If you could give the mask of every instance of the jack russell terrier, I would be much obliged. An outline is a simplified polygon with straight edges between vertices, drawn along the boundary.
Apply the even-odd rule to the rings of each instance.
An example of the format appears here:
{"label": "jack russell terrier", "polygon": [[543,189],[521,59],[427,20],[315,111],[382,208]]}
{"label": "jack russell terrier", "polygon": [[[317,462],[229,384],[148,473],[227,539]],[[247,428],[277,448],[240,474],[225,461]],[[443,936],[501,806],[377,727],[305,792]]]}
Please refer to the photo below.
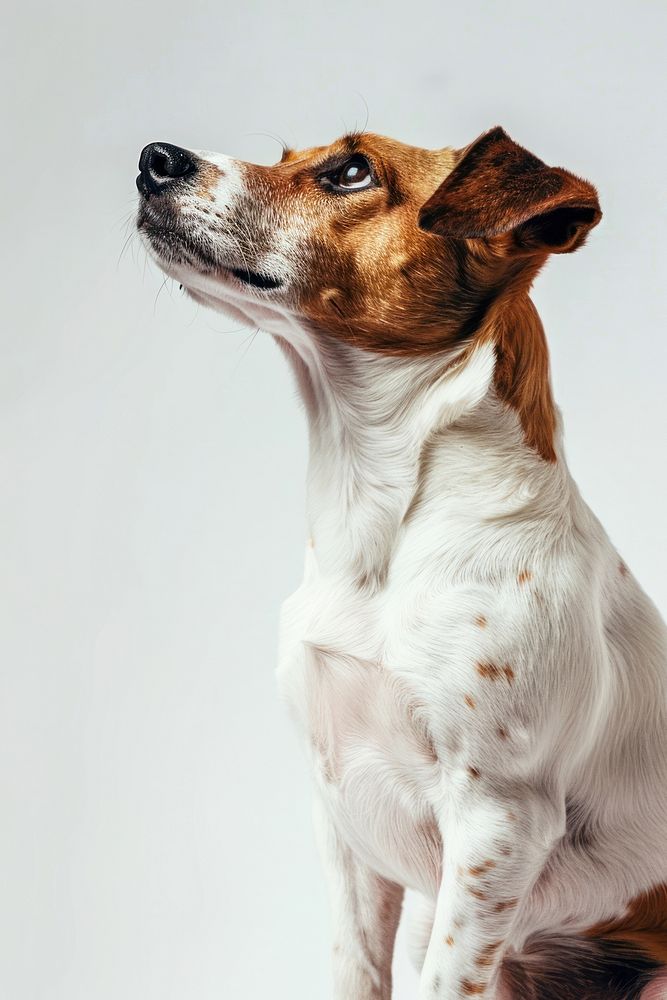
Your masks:
{"label": "jack russell terrier", "polygon": [[667,996],[667,630],[577,490],[563,457],[560,417],[552,398],[547,345],[528,289],[549,254],[578,249],[602,215],[590,183],[544,163],[495,127],[462,150],[414,148],[373,134],[349,134],[327,147],[284,152],[279,163],[266,167],[156,142],[140,156],[138,229],[158,264],[197,301],[272,333],[294,370],[311,428],[304,583],[283,607],[278,679],[308,746],[315,775],[316,826],[330,885],[335,931],[333,955],[336,1000],[390,1000],[394,941],[406,886],[421,895],[411,943],[421,972],[419,1000],[654,1000]]}

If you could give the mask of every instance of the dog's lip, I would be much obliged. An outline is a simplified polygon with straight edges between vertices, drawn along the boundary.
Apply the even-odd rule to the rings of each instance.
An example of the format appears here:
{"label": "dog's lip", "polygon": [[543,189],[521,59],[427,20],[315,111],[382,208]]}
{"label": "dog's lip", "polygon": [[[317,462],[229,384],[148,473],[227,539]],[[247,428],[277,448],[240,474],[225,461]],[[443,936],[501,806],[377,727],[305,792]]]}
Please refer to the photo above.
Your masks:
{"label": "dog's lip", "polygon": [[230,268],[226,268],[237,280],[241,282],[263,290],[274,290],[281,287],[283,283],[282,279],[275,276],[252,271],[241,268]]}

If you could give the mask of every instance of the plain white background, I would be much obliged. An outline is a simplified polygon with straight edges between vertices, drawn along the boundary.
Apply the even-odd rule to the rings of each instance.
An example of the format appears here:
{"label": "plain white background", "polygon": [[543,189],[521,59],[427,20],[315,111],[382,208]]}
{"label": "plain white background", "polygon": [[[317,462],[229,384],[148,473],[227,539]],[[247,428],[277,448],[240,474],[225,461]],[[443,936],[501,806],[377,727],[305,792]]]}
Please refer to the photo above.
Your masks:
{"label": "plain white background", "polygon": [[[329,996],[326,899],[311,835],[308,770],[272,680],[280,601],[298,584],[302,562],[305,426],[283,358],[265,334],[251,339],[222,316],[199,311],[159,276],[134,239],[119,260],[135,203],[136,162],[142,145],[158,138],[269,164],[280,155],[272,131],[296,146],[326,142],[369,117],[369,128],[424,146],[463,145],[496,123],[543,158],[587,176],[598,185],[605,216],[584,251],[552,262],[534,290],[551,341],[556,395],[565,413],[569,459],[583,491],[649,593],[665,609],[665,225],[664,44],[667,8],[661,3],[363,3],[217,3],[119,0],[102,5],[69,1],[14,5],[4,19],[2,184],[3,264],[1,402],[0,995],[4,1000],[310,1000]],[[416,996],[402,944],[397,961],[397,998]]]}

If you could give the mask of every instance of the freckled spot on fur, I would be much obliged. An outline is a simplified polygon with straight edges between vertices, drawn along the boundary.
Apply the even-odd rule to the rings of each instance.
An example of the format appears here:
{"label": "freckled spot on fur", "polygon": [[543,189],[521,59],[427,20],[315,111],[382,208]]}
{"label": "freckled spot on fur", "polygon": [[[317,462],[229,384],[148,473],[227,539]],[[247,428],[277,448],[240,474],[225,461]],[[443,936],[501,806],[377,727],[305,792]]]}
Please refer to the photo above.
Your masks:
{"label": "freckled spot on fur", "polygon": [[622,559],[619,563],[619,572],[621,576],[626,577],[629,571],[627,566]]}
{"label": "freckled spot on fur", "polygon": [[515,813],[511,811],[508,811],[507,816],[508,820],[513,823],[517,822],[517,817]]}
{"label": "freckled spot on fur", "polygon": [[492,966],[495,959],[495,954],[501,945],[502,941],[494,941],[486,945],[481,951],[477,959],[477,966],[484,968]]}
{"label": "freckled spot on fur", "polygon": [[485,900],[488,898],[488,894],[483,890],[478,889],[474,887],[468,887],[469,893],[479,900]]}
{"label": "freckled spot on fur", "polygon": [[509,734],[506,728],[500,726],[497,730],[497,734],[500,739],[505,740],[509,738]]}
{"label": "freckled spot on fur", "polygon": [[489,859],[477,866],[472,867],[468,869],[470,875],[476,877],[481,875],[496,867],[495,861]]}
{"label": "freckled spot on fur", "polygon": [[478,627],[482,628],[486,628],[487,624],[487,618],[483,615],[480,614],[475,617],[475,623]]}
{"label": "freckled spot on fur", "polygon": [[473,982],[465,978],[461,983],[461,989],[464,995],[468,996],[475,995],[479,995],[485,992],[486,988],[486,984],[478,982]]}
{"label": "freckled spot on fur", "polygon": [[494,912],[499,913],[505,912],[506,910],[511,909],[517,906],[518,902],[518,898],[512,898],[507,900],[497,902],[494,908]]}
{"label": "freckled spot on fur", "polygon": [[467,694],[464,699],[467,706],[472,709],[476,709],[476,701],[471,695]]}
{"label": "freckled spot on fur", "polygon": [[468,768],[468,772],[473,779],[479,779],[480,777],[480,772],[477,768],[470,766]]}
{"label": "freckled spot on fur", "polygon": [[512,850],[511,846],[507,845],[502,845],[499,849],[500,855],[504,857],[508,857],[512,855]]}
{"label": "freckled spot on fur", "polygon": [[479,675],[484,678],[494,681],[498,680],[502,675],[501,669],[495,664],[488,662],[481,662],[477,664],[476,669]]}
{"label": "freckled spot on fur", "polygon": [[445,939],[445,944],[451,948],[454,944],[454,938],[450,935],[448,935]]}
{"label": "freckled spot on fur", "polygon": [[518,575],[517,580],[519,585],[523,585],[528,582],[532,580],[533,576],[532,572],[528,570],[522,570]]}
{"label": "freckled spot on fur", "polygon": [[494,682],[500,680],[504,677],[509,683],[513,682],[515,675],[514,671],[509,664],[505,664],[501,667],[494,663],[490,662],[479,662],[476,666],[477,673],[483,678]]}

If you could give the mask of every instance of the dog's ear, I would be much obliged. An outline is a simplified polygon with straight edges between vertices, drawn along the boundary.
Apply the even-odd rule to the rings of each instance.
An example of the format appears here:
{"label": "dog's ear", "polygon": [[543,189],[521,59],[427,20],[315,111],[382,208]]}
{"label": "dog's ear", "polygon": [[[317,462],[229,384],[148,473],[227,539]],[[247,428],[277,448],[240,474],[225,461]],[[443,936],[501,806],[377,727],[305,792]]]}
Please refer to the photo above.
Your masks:
{"label": "dog's ear", "polygon": [[518,251],[570,252],[582,245],[589,231],[599,222],[601,215],[596,190],[590,183],[561,168],[550,167],[513,141],[499,126],[483,135],[464,151],[458,163],[420,211],[419,224],[422,229],[453,238],[490,238],[504,234],[513,234],[508,246]]}

